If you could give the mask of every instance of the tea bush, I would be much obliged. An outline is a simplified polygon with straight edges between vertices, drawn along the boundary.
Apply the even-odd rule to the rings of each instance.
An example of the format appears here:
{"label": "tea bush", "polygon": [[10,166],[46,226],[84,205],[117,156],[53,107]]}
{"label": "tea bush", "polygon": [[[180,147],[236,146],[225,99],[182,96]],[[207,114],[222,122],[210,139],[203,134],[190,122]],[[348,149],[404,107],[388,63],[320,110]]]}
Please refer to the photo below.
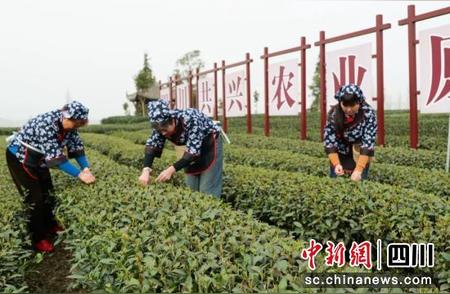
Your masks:
{"label": "tea bush", "polygon": [[[247,148],[255,148],[282,151],[288,151],[316,157],[325,158],[326,156],[322,142],[302,141],[298,139],[294,139],[274,137],[266,137],[257,135],[239,134],[229,134],[232,144]],[[384,163],[410,167],[445,170],[445,160],[446,152],[426,150],[415,150],[398,147],[376,147],[375,156],[376,163]],[[151,133],[151,129],[131,132],[121,131],[111,132],[112,135],[132,140],[134,142],[143,145]]]}
{"label": "tea bush", "polygon": [[148,122],[148,117],[146,116],[135,116],[129,115],[127,116],[114,116],[105,118],[101,120],[101,124],[133,124],[137,123]]}
{"label": "tea bush", "polygon": [[[404,166],[431,169],[445,169],[445,159],[446,153],[444,152],[425,150],[412,150],[399,147],[376,147],[375,156],[376,163],[386,163]],[[233,144],[249,148],[257,146],[261,149],[267,149],[283,151],[289,151],[306,155],[325,158],[325,154],[323,144],[318,142],[304,141],[299,140],[259,136],[243,134],[235,134],[229,136]]]}
{"label": "tea bush", "polygon": [[[294,240],[281,230],[256,221],[248,214],[237,212],[214,198],[185,189],[164,184],[142,187],[137,184],[135,169],[124,166],[90,151],[89,156],[98,182],[88,187],[69,182],[66,177],[58,179],[58,186],[65,188],[59,192],[62,203],[58,212],[67,229],[63,235],[66,245],[73,253],[72,276],[74,280],[73,288],[85,288],[91,291],[99,290],[111,292],[243,292],[301,290],[301,275],[307,271],[306,263],[299,257],[304,242]],[[354,271],[358,269],[345,268],[339,270]],[[327,270],[320,266],[321,271]]]}
{"label": "tea bush", "polygon": [[[321,240],[367,240],[374,241],[381,238],[385,243],[394,242],[433,242],[438,253],[435,269],[442,274],[450,265],[444,257],[450,236],[448,229],[449,221],[450,201],[436,196],[394,186],[368,182],[357,185],[345,180],[338,180],[301,174],[228,164],[226,163],[223,193],[224,200],[241,210],[251,210],[256,217],[271,224],[287,229],[303,239],[314,238]],[[114,149],[122,144],[128,146],[116,160],[122,163],[140,168],[144,146],[133,145],[122,139],[90,134],[86,139],[87,144],[100,150]],[[174,153],[168,150],[164,152],[170,156],[159,161],[162,166],[167,166],[174,162]],[[181,183],[178,173],[175,182]]]}
{"label": "tea bush", "polygon": [[23,205],[21,196],[17,191],[11,179],[5,160],[5,137],[0,137],[0,152],[3,159],[0,168],[0,267],[0,292],[19,292],[26,291],[26,285],[24,279],[24,273],[32,261],[31,243],[28,235],[25,211]]}
{"label": "tea bush", "polygon": [[[225,144],[224,158],[227,162],[279,170],[284,170],[294,172],[301,172],[317,176],[328,176],[329,172],[329,165],[328,160],[323,153],[322,158],[284,151],[269,149],[261,149],[259,144],[250,147],[250,143],[247,147],[235,146],[239,143],[234,140],[231,145]],[[444,171],[423,169],[412,167],[400,166],[392,164],[382,163],[375,161],[370,168],[369,176],[369,180],[391,185],[395,185],[406,188],[415,189],[424,192],[446,197],[450,197],[450,175]],[[143,131],[136,132],[116,132],[111,135],[127,139],[137,144],[144,144],[148,136],[147,132]]]}

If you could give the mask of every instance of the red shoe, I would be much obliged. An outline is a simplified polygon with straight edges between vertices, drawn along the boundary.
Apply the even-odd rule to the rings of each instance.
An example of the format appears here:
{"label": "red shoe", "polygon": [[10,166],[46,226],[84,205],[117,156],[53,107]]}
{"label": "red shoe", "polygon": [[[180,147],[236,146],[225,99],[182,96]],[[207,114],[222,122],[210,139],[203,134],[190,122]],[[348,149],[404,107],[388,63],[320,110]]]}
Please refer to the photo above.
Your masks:
{"label": "red shoe", "polygon": [[54,251],[54,247],[52,243],[49,241],[45,239],[43,239],[34,244],[36,250],[40,252],[50,252]]}
{"label": "red shoe", "polygon": [[55,234],[59,232],[63,232],[64,230],[64,228],[58,224],[55,225],[47,231],[49,232],[47,233],[54,234]]}

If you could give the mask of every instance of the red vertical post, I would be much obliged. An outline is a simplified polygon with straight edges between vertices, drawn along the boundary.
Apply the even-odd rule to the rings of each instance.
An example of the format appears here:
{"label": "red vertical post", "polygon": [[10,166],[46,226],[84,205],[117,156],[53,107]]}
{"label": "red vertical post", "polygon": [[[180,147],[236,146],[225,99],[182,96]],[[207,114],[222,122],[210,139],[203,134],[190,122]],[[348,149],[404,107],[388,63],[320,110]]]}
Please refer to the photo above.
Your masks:
{"label": "red vertical post", "polygon": [[222,106],[223,114],[222,121],[222,125],[224,132],[228,132],[227,127],[226,108],[226,89],[225,66],[225,62],[226,61],[222,60]]}
{"label": "red vertical post", "polygon": [[384,146],[385,144],[384,114],[384,67],[383,44],[383,33],[382,29],[383,21],[383,15],[376,15],[376,25],[377,29],[376,34],[376,47],[377,69],[377,124],[378,122],[377,142],[379,146]]}
{"label": "red vertical post", "polygon": [[191,69],[188,73],[188,108],[192,108],[193,93],[192,80],[192,71]]}
{"label": "red vertical post", "polygon": [[270,129],[269,112],[269,84],[268,86],[269,80],[269,76],[268,51],[268,47],[264,47],[264,105],[265,109],[264,116],[264,135],[269,137],[270,133]]}
{"label": "red vertical post", "polygon": [[246,52],[246,78],[247,106],[247,133],[250,134],[252,133],[252,129],[251,110],[251,91],[250,72],[250,54]]}
{"label": "red vertical post", "polygon": [[305,37],[301,37],[301,43],[300,41],[301,51],[300,49],[301,55],[301,62],[300,60],[301,66],[300,87],[301,87],[300,92],[301,90],[301,103],[300,126],[300,139],[302,140],[306,140],[307,136],[306,115],[306,39]]}
{"label": "red vertical post", "polygon": [[173,94],[172,81],[172,77],[170,77],[169,80],[169,101],[170,109],[173,109],[174,108],[173,103]]}
{"label": "red vertical post", "polygon": [[217,63],[214,63],[214,120],[218,121],[218,86],[217,71],[218,71],[217,67]]}
{"label": "red vertical post", "polygon": [[326,121],[327,112],[326,97],[326,86],[325,79],[326,81],[325,54],[325,42],[324,44],[325,36],[325,31],[320,31],[320,59],[319,63],[320,81],[320,102],[321,108],[320,106],[321,114],[321,120],[320,137],[322,141],[323,139],[323,131],[325,127]]}
{"label": "red vertical post", "polygon": [[159,86],[159,90],[161,90],[162,86],[161,80],[158,81]]}
{"label": "red vertical post", "polygon": [[416,63],[416,30],[414,18],[415,16],[415,5],[408,5],[408,41],[409,63],[409,85],[410,107],[410,147],[416,149],[417,149],[418,139],[418,124],[417,101],[417,85],[416,74],[417,70]]}
{"label": "red vertical post", "polygon": [[196,70],[196,101],[195,106],[198,110],[199,108],[199,76],[200,70],[199,66]]}

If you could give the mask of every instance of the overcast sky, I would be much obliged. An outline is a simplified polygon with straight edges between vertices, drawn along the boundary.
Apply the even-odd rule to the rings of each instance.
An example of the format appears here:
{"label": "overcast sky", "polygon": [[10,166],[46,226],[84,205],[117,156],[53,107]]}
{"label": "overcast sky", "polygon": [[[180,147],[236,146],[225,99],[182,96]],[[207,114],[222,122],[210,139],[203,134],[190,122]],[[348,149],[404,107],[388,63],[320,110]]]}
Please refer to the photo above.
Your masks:
{"label": "overcast sky", "polygon": [[[262,91],[263,76],[261,54],[265,45],[271,50],[280,50],[297,46],[301,36],[305,36],[308,43],[312,44],[318,40],[320,30],[325,30],[328,37],[334,36],[374,26],[376,14],[383,14],[385,22],[392,24],[392,29],[385,31],[385,91],[387,108],[407,107],[408,91],[407,69],[407,31],[405,26],[398,26],[398,20],[405,18],[408,4],[415,4],[417,14],[449,6],[450,1],[305,1],[283,0],[174,0],[170,1],[106,0],[82,0],[74,1],[52,0],[0,1],[0,124],[17,124],[37,114],[61,107],[69,96],[84,103],[91,109],[90,118],[94,122],[108,116],[125,114],[121,105],[126,101],[125,94],[135,91],[133,78],[142,66],[144,53],[149,53],[151,66],[157,78],[165,81],[175,68],[175,61],[188,51],[199,49],[207,69],[223,59],[230,63],[243,60],[247,51],[255,60],[252,66],[252,90]],[[314,46],[307,52],[307,83],[311,83],[314,66],[318,56],[318,48]],[[450,23],[450,16],[446,15],[418,24],[417,31]],[[329,51],[375,40],[374,35],[329,45]],[[273,61],[295,58],[295,53]]]}

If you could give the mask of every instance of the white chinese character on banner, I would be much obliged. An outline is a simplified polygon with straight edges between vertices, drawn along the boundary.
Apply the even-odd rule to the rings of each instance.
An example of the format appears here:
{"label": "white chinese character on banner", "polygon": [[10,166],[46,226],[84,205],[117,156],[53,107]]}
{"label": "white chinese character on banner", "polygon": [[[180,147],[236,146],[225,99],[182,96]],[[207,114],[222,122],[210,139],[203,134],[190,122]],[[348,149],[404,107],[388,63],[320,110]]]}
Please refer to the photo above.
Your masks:
{"label": "white chinese character on banner", "polygon": [[269,115],[298,115],[300,110],[299,103],[299,86],[298,61],[294,59],[270,65],[269,70],[269,95],[270,99],[269,104]]}
{"label": "white chinese character on banner", "polygon": [[274,77],[272,81],[272,85],[275,85],[277,80],[278,80],[277,87],[276,86],[277,89],[274,96],[272,101],[276,100],[277,104],[277,109],[280,110],[282,106],[285,102],[291,107],[295,102],[295,101],[290,95],[288,92],[289,88],[291,88],[293,84],[292,84],[291,80],[294,76],[295,75],[291,72],[285,75],[284,70],[285,72],[285,68],[284,66],[280,66],[280,71],[278,76]]}
{"label": "white chinese character on banner", "polygon": [[[334,87],[334,91],[335,93],[339,90],[341,86],[348,84],[355,84],[361,86],[362,82],[368,69],[361,65],[358,65],[356,72],[356,66],[355,62],[356,58],[356,55],[349,55],[347,56],[339,57],[339,79],[333,71]],[[347,72],[349,78],[347,83],[346,76]],[[347,66],[346,66],[348,61],[348,71],[346,70]],[[355,77],[355,72],[356,74],[356,80]]]}
{"label": "white chinese character on banner", "polygon": [[366,102],[376,109],[377,106],[376,99],[374,99],[372,82],[374,78],[372,74],[372,64],[371,43],[366,44],[353,47],[330,52],[327,52],[326,59],[326,83],[327,87],[326,91],[327,99],[327,108],[329,109],[338,102],[334,98],[334,96],[341,86],[350,83],[360,86],[366,98]]}
{"label": "white chinese character on banner", "polygon": [[419,71],[421,85],[420,94],[420,108],[422,112],[441,113],[450,113],[450,25],[434,28],[420,33],[420,38],[421,66]]}
{"label": "white chinese character on banner", "polygon": [[[444,39],[444,38],[437,36],[431,36],[432,62],[432,79],[430,91],[428,99],[426,104],[435,103],[445,97],[450,91],[450,48],[442,48],[442,42],[445,40],[450,40],[450,37]],[[440,88],[441,80],[443,85],[440,92],[438,92],[439,87]],[[441,61],[443,59],[444,67],[442,70]],[[447,98],[450,98],[448,95]]]}
{"label": "white chinese character on banner", "polygon": [[231,117],[246,116],[245,90],[245,84],[244,71],[232,73],[226,75],[226,103],[227,117]]}
{"label": "white chinese character on banner", "polygon": [[198,89],[198,93],[199,97],[198,98],[200,111],[201,111],[210,117],[214,116],[213,115],[214,107],[214,101],[213,97],[212,92],[214,85],[212,79],[208,78],[208,76],[202,78],[200,78],[197,85]]}
{"label": "white chinese character on banner", "polygon": [[227,98],[230,98],[231,102],[229,104],[228,110],[229,112],[232,108],[235,103],[240,112],[243,109],[241,101],[240,102],[238,98],[242,96],[241,83],[242,78],[238,76],[237,80],[233,80],[228,82],[228,90],[229,96],[228,94]]}
{"label": "white chinese character on banner", "polygon": [[178,109],[186,109],[189,107],[188,102],[188,88],[187,84],[183,84],[177,85],[176,90],[177,88],[176,107]]}

